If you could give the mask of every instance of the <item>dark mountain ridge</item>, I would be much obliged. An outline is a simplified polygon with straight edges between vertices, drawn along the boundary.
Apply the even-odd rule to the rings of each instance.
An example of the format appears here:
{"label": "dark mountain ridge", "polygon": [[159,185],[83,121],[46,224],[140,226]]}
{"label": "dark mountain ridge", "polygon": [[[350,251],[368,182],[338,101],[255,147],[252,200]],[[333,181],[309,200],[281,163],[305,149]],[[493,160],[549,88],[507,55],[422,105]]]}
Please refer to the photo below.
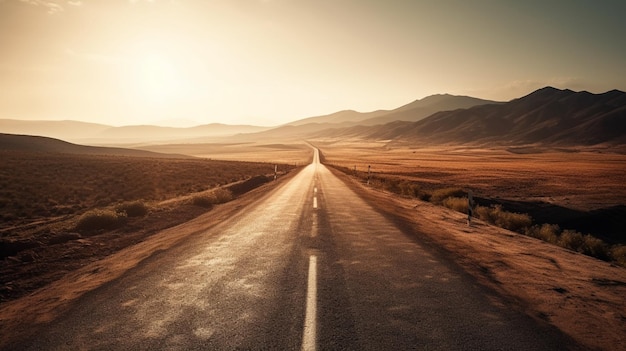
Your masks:
{"label": "dark mountain ridge", "polygon": [[336,137],[387,140],[416,143],[504,145],[526,145],[533,144],[569,146],[578,145],[626,145],[626,93],[618,90],[613,90],[599,94],[593,94],[585,91],[577,92],[547,87],[506,103],[478,105],[465,109],[438,112],[418,122],[397,122],[365,128],[343,128],[316,134]]}
{"label": "dark mountain ridge", "polygon": [[465,96],[459,96],[447,94],[435,94],[409,103],[392,110],[378,110],[364,113],[351,110],[346,110],[326,115],[307,118],[288,123],[287,125],[296,126],[300,126],[314,124],[337,124],[329,127],[349,127],[357,125],[380,125],[399,120],[416,122],[436,112],[442,111],[453,110],[486,104],[498,104],[498,102]]}

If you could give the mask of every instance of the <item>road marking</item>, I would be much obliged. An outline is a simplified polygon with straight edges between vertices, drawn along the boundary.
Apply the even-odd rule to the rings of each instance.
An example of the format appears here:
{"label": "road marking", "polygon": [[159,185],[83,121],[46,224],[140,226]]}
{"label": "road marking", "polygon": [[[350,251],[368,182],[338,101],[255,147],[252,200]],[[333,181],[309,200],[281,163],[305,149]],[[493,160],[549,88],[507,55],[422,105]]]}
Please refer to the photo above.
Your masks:
{"label": "road marking", "polygon": [[317,197],[314,197],[313,202],[313,208],[317,209],[316,208],[318,207],[317,202]]}
{"label": "road marking", "polygon": [[306,351],[316,351],[316,335],[317,299],[317,281],[316,277],[317,265],[317,256],[311,254],[309,262],[308,280],[307,291],[306,309],[304,326],[302,347],[301,350]]}
{"label": "road marking", "polygon": [[317,187],[314,187],[314,193],[317,193],[318,189],[317,191]]}

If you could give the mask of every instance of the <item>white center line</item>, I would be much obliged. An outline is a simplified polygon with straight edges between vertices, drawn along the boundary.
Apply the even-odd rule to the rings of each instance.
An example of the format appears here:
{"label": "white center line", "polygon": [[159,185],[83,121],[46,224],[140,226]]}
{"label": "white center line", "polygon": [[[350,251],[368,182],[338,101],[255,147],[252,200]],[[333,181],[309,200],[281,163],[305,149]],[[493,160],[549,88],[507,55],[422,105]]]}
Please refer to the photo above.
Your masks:
{"label": "white center line", "polygon": [[313,202],[313,208],[317,208],[318,207],[317,202],[317,197],[314,197]]}
{"label": "white center line", "polygon": [[306,310],[303,334],[302,351],[316,351],[316,326],[317,308],[316,304],[317,300],[317,281],[316,277],[317,265],[317,258],[315,255],[311,255],[309,264],[308,279],[307,291]]}

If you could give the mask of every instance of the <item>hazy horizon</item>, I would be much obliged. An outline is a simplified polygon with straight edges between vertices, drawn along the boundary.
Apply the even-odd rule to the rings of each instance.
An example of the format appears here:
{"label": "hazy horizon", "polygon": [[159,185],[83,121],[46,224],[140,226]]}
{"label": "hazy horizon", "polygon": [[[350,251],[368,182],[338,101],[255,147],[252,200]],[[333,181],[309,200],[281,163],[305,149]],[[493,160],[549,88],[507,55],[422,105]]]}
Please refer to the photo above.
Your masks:
{"label": "hazy horizon", "polygon": [[209,2],[197,0],[161,1],[121,0],[43,1],[0,0],[0,44],[4,48],[0,61],[0,119],[75,120],[119,126],[144,124],[188,126],[213,123],[273,126],[308,117],[350,109],[362,112],[395,108],[430,95],[446,93],[502,101],[520,97],[545,86],[599,93],[614,89],[626,90],[626,51],[620,35],[626,32],[626,24],[620,18],[626,11],[626,2],[558,1],[549,2],[481,1],[470,2],[440,1],[433,3],[413,1],[356,1],[218,0]]}

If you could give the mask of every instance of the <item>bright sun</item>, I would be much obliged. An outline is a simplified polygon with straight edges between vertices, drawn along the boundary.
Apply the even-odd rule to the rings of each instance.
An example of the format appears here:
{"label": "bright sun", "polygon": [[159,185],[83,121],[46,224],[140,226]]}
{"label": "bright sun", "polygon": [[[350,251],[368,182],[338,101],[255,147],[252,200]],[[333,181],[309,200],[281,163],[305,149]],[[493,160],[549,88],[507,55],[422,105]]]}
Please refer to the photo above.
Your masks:
{"label": "bright sun", "polygon": [[134,88],[138,97],[147,102],[161,104],[175,99],[180,95],[182,87],[182,78],[179,71],[172,61],[166,57],[168,56],[151,53],[139,57],[134,61],[133,74]]}

